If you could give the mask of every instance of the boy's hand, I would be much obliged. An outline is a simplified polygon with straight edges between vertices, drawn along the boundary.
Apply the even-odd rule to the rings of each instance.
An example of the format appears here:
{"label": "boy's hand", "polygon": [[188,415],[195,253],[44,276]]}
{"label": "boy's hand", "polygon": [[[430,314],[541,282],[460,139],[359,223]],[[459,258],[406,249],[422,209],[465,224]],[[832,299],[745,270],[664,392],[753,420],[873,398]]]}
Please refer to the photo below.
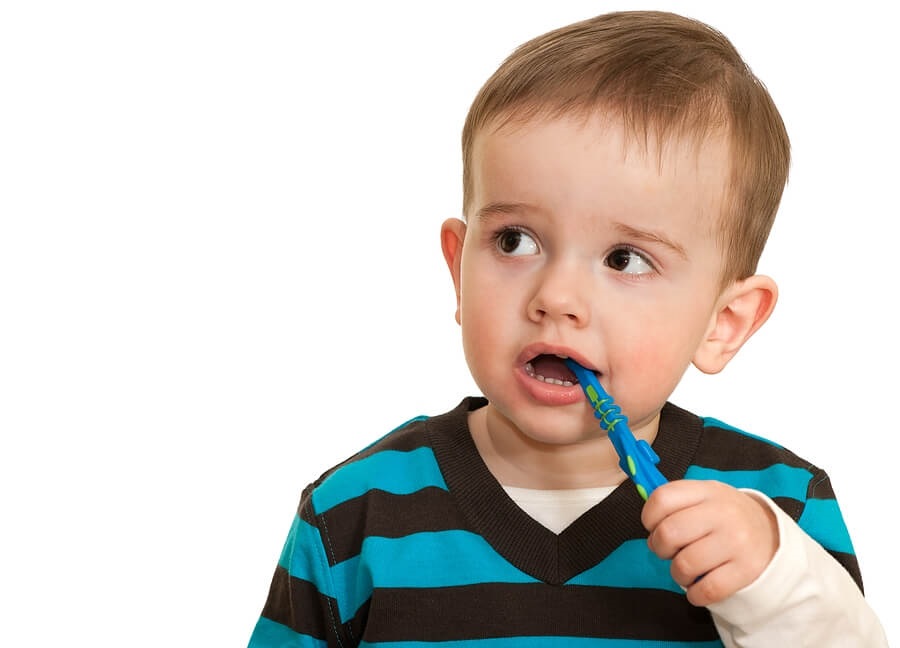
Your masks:
{"label": "boy's hand", "polygon": [[721,601],[754,581],[769,564],[778,546],[777,522],[773,513],[762,502],[724,483],[713,481],[679,480],[665,484],[653,492],[642,510],[642,522],[650,533],[648,541],[650,549],[662,559],[672,559],[671,574],[675,581],[686,589],[688,601],[697,606],[706,606]]}

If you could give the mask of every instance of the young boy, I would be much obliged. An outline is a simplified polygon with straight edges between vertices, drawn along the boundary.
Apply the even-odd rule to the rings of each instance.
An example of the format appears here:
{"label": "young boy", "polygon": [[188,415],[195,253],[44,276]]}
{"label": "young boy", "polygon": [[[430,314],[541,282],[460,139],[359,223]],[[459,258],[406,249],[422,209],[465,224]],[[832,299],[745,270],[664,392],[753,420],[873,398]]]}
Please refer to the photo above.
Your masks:
{"label": "young boy", "polygon": [[[754,274],[787,178],[790,146],[781,119],[767,92],[724,37],[703,24],[662,12],[608,14],[548,33],[518,48],[482,88],[471,107],[463,133],[465,221],[450,219],[441,226],[441,246],[454,283],[466,360],[485,398],[468,398],[449,414],[407,422],[306,488],[250,646],[269,646],[722,646],[886,646],[882,628],[863,598],[856,558],[826,473],[779,446],[666,402],[690,362],[708,374],[720,371],[771,314],[778,292],[771,278]],[[623,409],[636,436],[653,444],[668,482],[644,502],[619,468],[616,453],[564,361],[566,356],[591,369]]]}

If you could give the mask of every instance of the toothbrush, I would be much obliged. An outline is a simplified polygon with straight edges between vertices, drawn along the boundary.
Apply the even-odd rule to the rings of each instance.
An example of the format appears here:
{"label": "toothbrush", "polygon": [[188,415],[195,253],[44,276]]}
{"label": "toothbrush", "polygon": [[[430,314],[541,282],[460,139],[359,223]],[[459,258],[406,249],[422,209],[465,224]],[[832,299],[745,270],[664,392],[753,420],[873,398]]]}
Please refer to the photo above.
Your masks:
{"label": "toothbrush", "polygon": [[628,426],[627,418],[600,384],[593,372],[586,369],[569,357],[564,361],[573,372],[594,410],[594,415],[600,422],[601,427],[605,429],[620,459],[619,464],[634,483],[639,494],[646,501],[656,488],[667,482],[656,466],[660,458],[645,440],[637,440]]}

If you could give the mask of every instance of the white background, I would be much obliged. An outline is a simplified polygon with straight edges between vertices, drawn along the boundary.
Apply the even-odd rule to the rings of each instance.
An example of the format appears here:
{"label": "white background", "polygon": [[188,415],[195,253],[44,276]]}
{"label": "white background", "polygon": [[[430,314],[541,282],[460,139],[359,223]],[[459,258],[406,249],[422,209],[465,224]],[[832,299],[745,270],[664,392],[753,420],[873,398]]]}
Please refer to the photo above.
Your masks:
{"label": "white background", "polygon": [[588,2],[314,3],[221,1],[47,2],[5,2],[0,10],[0,465],[0,645],[244,646],[260,610],[302,487],[325,469],[413,415],[442,413],[474,390],[462,358],[451,286],[439,249],[439,223],[460,213],[459,134],[468,105],[483,81],[516,45],[544,31],[614,8],[663,8],[701,18],[727,33],[775,97],[793,138],[793,174],[760,271],[776,277],[782,292],[776,314],[721,376],[689,374],[672,400],[783,443],[830,472],[860,558],[869,598],[895,642],[900,638],[894,588],[900,579],[890,530],[896,523],[897,345],[897,190],[896,35],[879,2],[811,3]]}

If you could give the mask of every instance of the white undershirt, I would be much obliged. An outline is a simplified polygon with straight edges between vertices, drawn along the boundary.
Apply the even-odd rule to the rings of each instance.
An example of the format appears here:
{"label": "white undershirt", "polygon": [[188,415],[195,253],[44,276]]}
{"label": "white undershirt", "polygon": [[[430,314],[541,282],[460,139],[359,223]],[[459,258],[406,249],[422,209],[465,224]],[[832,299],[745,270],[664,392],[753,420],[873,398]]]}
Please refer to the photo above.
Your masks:
{"label": "white undershirt", "polygon": [[548,490],[515,487],[503,485],[504,489],[513,501],[534,519],[553,532],[559,534],[585,512],[608,496],[617,486],[570,489]]}

